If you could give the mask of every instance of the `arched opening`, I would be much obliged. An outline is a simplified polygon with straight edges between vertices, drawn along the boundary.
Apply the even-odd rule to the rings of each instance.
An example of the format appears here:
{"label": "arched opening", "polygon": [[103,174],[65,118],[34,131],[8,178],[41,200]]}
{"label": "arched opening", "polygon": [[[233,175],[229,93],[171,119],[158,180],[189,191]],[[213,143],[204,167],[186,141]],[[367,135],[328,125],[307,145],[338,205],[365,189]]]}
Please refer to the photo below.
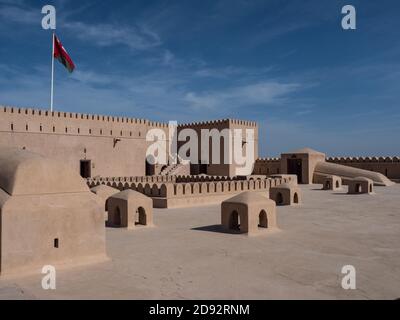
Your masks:
{"label": "arched opening", "polygon": [[121,213],[119,207],[116,207],[115,210],[114,215],[114,219],[113,224],[116,226],[121,226]]}
{"label": "arched opening", "polygon": [[268,228],[268,222],[267,215],[265,211],[266,210],[261,210],[261,212],[259,214],[259,223],[258,227],[261,228]]}
{"label": "arched opening", "polygon": [[299,202],[298,193],[296,193],[298,192],[294,193],[294,200],[293,198],[294,203],[298,204]]}
{"label": "arched opening", "polygon": [[278,192],[276,198],[276,203],[279,205],[283,204],[283,196],[281,192]]}
{"label": "arched opening", "polygon": [[336,181],[336,188],[339,188],[340,186],[340,185],[339,181]]}
{"label": "arched opening", "polygon": [[240,217],[237,211],[233,211],[230,216],[229,221],[229,228],[232,230],[236,231],[240,231]]}
{"label": "arched opening", "polygon": [[325,189],[331,189],[331,185],[330,181],[326,181],[325,187],[327,188]]}
{"label": "arched opening", "polygon": [[146,213],[144,208],[143,207],[139,207],[136,212],[136,214],[135,225],[145,225],[147,224]]}
{"label": "arched opening", "polygon": [[371,183],[369,187],[369,192],[372,193],[373,191],[373,186]]}
{"label": "arched opening", "polygon": [[356,193],[361,193],[362,191],[361,184],[357,183],[355,187],[355,189]]}

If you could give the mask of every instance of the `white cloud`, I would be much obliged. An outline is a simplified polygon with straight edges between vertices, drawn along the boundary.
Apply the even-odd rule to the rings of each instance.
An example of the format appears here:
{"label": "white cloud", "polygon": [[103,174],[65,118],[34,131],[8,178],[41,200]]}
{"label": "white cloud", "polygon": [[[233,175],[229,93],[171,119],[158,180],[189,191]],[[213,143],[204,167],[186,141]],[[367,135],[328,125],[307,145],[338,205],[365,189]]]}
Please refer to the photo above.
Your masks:
{"label": "white cloud", "polygon": [[40,9],[35,10],[31,9],[27,9],[15,6],[4,5],[0,7],[0,21],[8,21],[16,23],[29,24],[36,24],[40,27],[42,17]]}
{"label": "white cloud", "polygon": [[161,45],[160,37],[154,32],[143,26],[126,27],[115,24],[100,24],[92,25],[80,22],[72,22],[64,24],[64,27],[70,30],[79,39],[83,41],[88,41],[102,47],[112,46],[120,44],[128,46],[131,50],[145,50],[156,47]]}
{"label": "white cloud", "polygon": [[244,106],[259,105],[268,105],[280,103],[285,99],[287,95],[302,88],[299,84],[294,83],[264,82],[259,82],[248,85],[233,87],[219,91],[197,94],[193,92],[188,92],[185,96],[185,101],[189,103],[194,108],[206,108],[210,109],[221,108],[228,108]]}

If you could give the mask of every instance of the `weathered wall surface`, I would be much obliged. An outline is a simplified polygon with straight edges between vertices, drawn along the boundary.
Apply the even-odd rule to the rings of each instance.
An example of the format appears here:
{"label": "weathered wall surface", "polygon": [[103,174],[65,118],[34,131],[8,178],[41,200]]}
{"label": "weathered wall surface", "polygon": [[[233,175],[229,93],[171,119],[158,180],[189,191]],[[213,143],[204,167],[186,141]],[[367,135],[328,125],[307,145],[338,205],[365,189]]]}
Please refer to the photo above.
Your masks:
{"label": "weathered wall surface", "polygon": [[[232,180],[228,177],[224,177],[228,180],[200,182],[183,182],[179,183],[171,181],[167,181],[163,182],[159,181],[152,183],[148,177],[145,179],[137,179],[133,177],[101,179],[89,179],[87,184],[92,187],[102,184],[122,190],[131,189],[147,195],[153,199],[153,206],[157,208],[161,208],[184,207],[206,205],[218,203],[227,199],[233,195],[245,191],[253,191],[268,194],[269,188],[288,182],[293,181],[293,177],[288,176],[283,178],[274,178],[251,180]],[[196,181],[195,177],[188,176],[187,178]],[[141,180],[144,182],[137,182]]]}
{"label": "weathered wall surface", "polygon": [[253,173],[254,174],[268,175],[273,174],[281,174],[280,170],[281,166],[280,158],[260,158],[255,161],[255,163]]}
{"label": "weathered wall surface", "polygon": [[146,132],[152,128],[159,128],[165,130],[167,138],[168,125],[147,121],[149,120],[63,112],[52,112],[41,110],[6,107],[0,107],[0,146],[20,147],[51,157],[62,160],[79,173],[81,160],[91,160],[91,176],[134,176],[145,175],[146,168],[145,159],[147,147],[151,142],[146,142]]}
{"label": "weathered wall surface", "polygon": [[[339,164],[356,168],[377,172],[382,174],[386,176],[390,179],[396,180],[400,180],[400,157],[331,157],[327,157],[326,160],[327,162]],[[280,163],[280,158],[261,158],[256,160],[254,169],[252,174],[262,174],[266,175],[279,173]]]}
{"label": "weathered wall surface", "polygon": [[377,172],[382,174],[386,176],[390,179],[400,179],[400,157],[337,157],[329,157],[325,160],[328,162],[344,165],[361,169]]}
{"label": "weathered wall surface", "polygon": [[[246,129],[252,129],[253,133],[249,142],[242,145],[242,154],[245,155],[247,151],[247,143],[254,143],[254,162],[258,157],[258,126],[256,122],[241,120],[226,119],[224,120],[211,121],[186,124],[182,124],[178,126],[178,136],[182,130],[190,128],[195,130],[199,138],[198,149],[198,163],[201,164],[201,151],[202,145],[208,145],[209,151],[209,164],[202,163],[206,166],[201,169],[201,165],[192,165],[191,174],[196,174],[205,173],[211,175],[219,175],[232,176],[236,175],[236,168],[241,166],[234,163],[228,164],[228,160],[224,158],[224,145],[225,141],[224,138],[219,139],[219,149],[220,151],[219,164],[212,163],[212,139],[205,141],[202,140],[201,130],[205,129],[208,130],[216,129],[220,132],[225,129],[229,129],[234,134],[232,130],[237,129],[240,136],[243,141],[246,139]],[[231,140],[229,152],[233,154],[233,145]],[[177,144],[180,148],[186,142],[181,142]]]}

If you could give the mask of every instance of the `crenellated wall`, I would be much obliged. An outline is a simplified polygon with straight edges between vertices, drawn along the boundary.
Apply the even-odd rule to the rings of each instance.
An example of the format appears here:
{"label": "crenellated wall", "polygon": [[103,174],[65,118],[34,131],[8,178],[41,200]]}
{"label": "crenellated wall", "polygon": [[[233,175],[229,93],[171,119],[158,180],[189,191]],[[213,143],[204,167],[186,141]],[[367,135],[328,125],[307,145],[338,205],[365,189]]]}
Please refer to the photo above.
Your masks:
{"label": "crenellated wall", "polygon": [[325,160],[328,162],[344,165],[361,169],[377,172],[382,174],[389,178],[389,179],[398,180],[400,179],[400,157],[329,157]]}
{"label": "crenellated wall", "polygon": [[[231,131],[243,141],[246,139],[246,129],[252,129],[252,134],[248,142],[254,143],[254,161],[258,158],[258,126],[256,122],[244,120],[228,119],[224,119],[222,120],[209,121],[201,122],[197,122],[178,125],[178,135],[182,130],[190,128],[195,130],[199,138],[198,151],[198,161],[199,165],[193,165],[191,168],[191,174],[200,174],[233,176],[237,175],[237,168],[240,167],[233,162],[232,164],[228,164],[228,159],[224,160],[224,147],[225,139],[219,139],[220,164],[212,163],[212,140],[203,142],[201,138],[201,130],[207,129],[209,130],[216,129],[221,132],[225,129],[236,130],[235,132]],[[202,143],[209,144],[209,163],[205,163],[201,164],[201,159]],[[247,143],[242,143],[242,155],[246,154],[247,150]],[[228,143],[230,149],[229,152],[233,155],[233,143]],[[186,143],[184,142],[180,142],[179,147]],[[251,171],[245,175],[251,174]],[[254,162],[250,165],[252,166]]]}
{"label": "crenellated wall", "polygon": [[164,208],[181,207],[197,205],[206,205],[218,203],[230,197],[235,194],[245,191],[261,192],[268,194],[269,188],[284,183],[292,181],[292,177],[280,178],[273,178],[253,180],[233,180],[219,181],[197,182],[190,182],[178,183],[173,181],[163,182],[159,181],[155,182],[146,182],[132,181],[140,179],[132,178],[110,178],[106,180],[96,179],[92,179],[88,181],[89,187],[93,187],[102,184],[122,190],[129,189],[135,190],[153,198],[153,206],[157,208]]}
{"label": "crenellated wall", "polygon": [[253,174],[269,175],[272,174],[280,174],[281,166],[280,158],[260,158],[255,161],[254,169],[253,170]]}
{"label": "crenellated wall", "polygon": [[[0,106],[0,145],[27,149],[47,156],[60,159],[67,163],[75,170],[79,172],[81,168],[81,161],[90,161],[90,176],[133,176],[158,175],[167,164],[161,164],[153,166],[146,164],[146,151],[151,142],[145,141],[148,130],[157,128],[164,131],[166,146],[168,146],[169,132],[168,124],[133,118],[88,114],[43,110],[31,108],[20,108]],[[188,127],[197,131],[203,128],[220,130],[226,128],[257,128],[257,123],[249,121],[229,119],[179,125],[178,131]],[[233,175],[234,167],[233,163],[225,165],[209,165],[207,173],[215,175]],[[258,143],[257,130],[255,130],[254,140],[257,154]],[[168,147],[160,151],[168,154]]]}
{"label": "crenellated wall", "polygon": [[52,112],[45,110],[0,106],[0,145],[27,149],[47,156],[62,160],[67,163],[79,173],[82,160],[90,160],[91,176],[126,176],[135,175],[140,176],[146,174],[145,156],[147,147],[150,143],[145,140],[148,129],[158,128],[166,131],[166,138],[168,128],[166,124],[140,119],[99,115],[64,112]]}
{"label": "crenellated wall", "polygon": [[[352,167],[371,171],[380,173],[393,180],[400,180],[400,157],[393,157],[327,157],[326,160],[327,162],[339,164]],[[279,174],[280,169],[281,165],[281,158],[260,158],[256,160],[253,172],[253,174],[261,174],[266,175],[275,174]]]}

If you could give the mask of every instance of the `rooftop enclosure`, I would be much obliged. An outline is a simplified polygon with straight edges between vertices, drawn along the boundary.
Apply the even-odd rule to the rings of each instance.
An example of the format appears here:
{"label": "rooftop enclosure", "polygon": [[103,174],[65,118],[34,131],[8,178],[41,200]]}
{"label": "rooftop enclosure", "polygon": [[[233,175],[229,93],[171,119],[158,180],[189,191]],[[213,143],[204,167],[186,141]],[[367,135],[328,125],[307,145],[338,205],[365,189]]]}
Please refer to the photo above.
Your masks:
{"label": "rooftop enclosure", "polygon": [[[76,172],[80,173],[84,178],[99,176],[141,176],[159,174],[162,169],[163,165],[152,166],[146,163],[146,150],[153,142],[146,142],[146,135],[148,130],[157,128],[163,130],[165,138],[161,140],[168,146],[169,132],[168,124],[151,121],[144,119],[64,112],[51,112],[46,110],[19,108],[0,106],[0,146],[23,148],[53,158],[62,160]],[[180,125],[177,132],[189,127],[198,130],[204,128],[216,129],[231,128],[246,129],[244,128],[256,129],[253,138],[255,142],[255,160],[257,156],[257,147],[258,140],[257,123],[249,121],[228,119]],[[203,172],[209,175],[233,175],[234,165],[225,165],[203,164],[202,166],[196,165],[191,168],[195,174]],[[168,155],[168,148],[160,151]]]}
{"label": "rooftop enclosure", "polygon": [[0,248],[0,270],[1,274],[28,272],[29,273],[39,270],[43,265],[78,264],[93,262],[106,259],[105,248],[104,215],[104,206],[99,198],[90,192],[84,180],[79,175],[63,163],[25,150],[0,147],[0,225],[1,229]]}
{"label": "rooftop enclosure", "polygon": [[121,190],[132,189],[151,197],[153,200],[153,207],[158,208],[168,208],[192,206],[206,205],[214,203],[219,203],[235,194],[245,191],[252,191],[261,193],[268,195],[269,188],[284,183],[289,182],[293,179],[292,177],[282,178],[274,178],[251,180],[232,180],[220,181],[198,182],[184,182],[180,183],[174,182],[160,182],[156,183],[134,182],[128,177],[119,181],[105,180],[91,180],[88,184],[92,187],[102,184]]}
{"label": "rooftop enclosure", "polygon": [[139,226],[153,226],[153,212],[152,199],[136,191],[129,189],[127,189],[111,196],[108,200],[108,218],[107,225],[109,226],[121,228],[135,229]]}
{"label": "rooftop enclosure", "polygon": [[226,230],[232,233],[245,233],[249,235],[255,235],[261,232],[277,228],[276,217],[276,204],[265,195],[246,191],[226,200],[221,203],[221,224],[224,228]]}

